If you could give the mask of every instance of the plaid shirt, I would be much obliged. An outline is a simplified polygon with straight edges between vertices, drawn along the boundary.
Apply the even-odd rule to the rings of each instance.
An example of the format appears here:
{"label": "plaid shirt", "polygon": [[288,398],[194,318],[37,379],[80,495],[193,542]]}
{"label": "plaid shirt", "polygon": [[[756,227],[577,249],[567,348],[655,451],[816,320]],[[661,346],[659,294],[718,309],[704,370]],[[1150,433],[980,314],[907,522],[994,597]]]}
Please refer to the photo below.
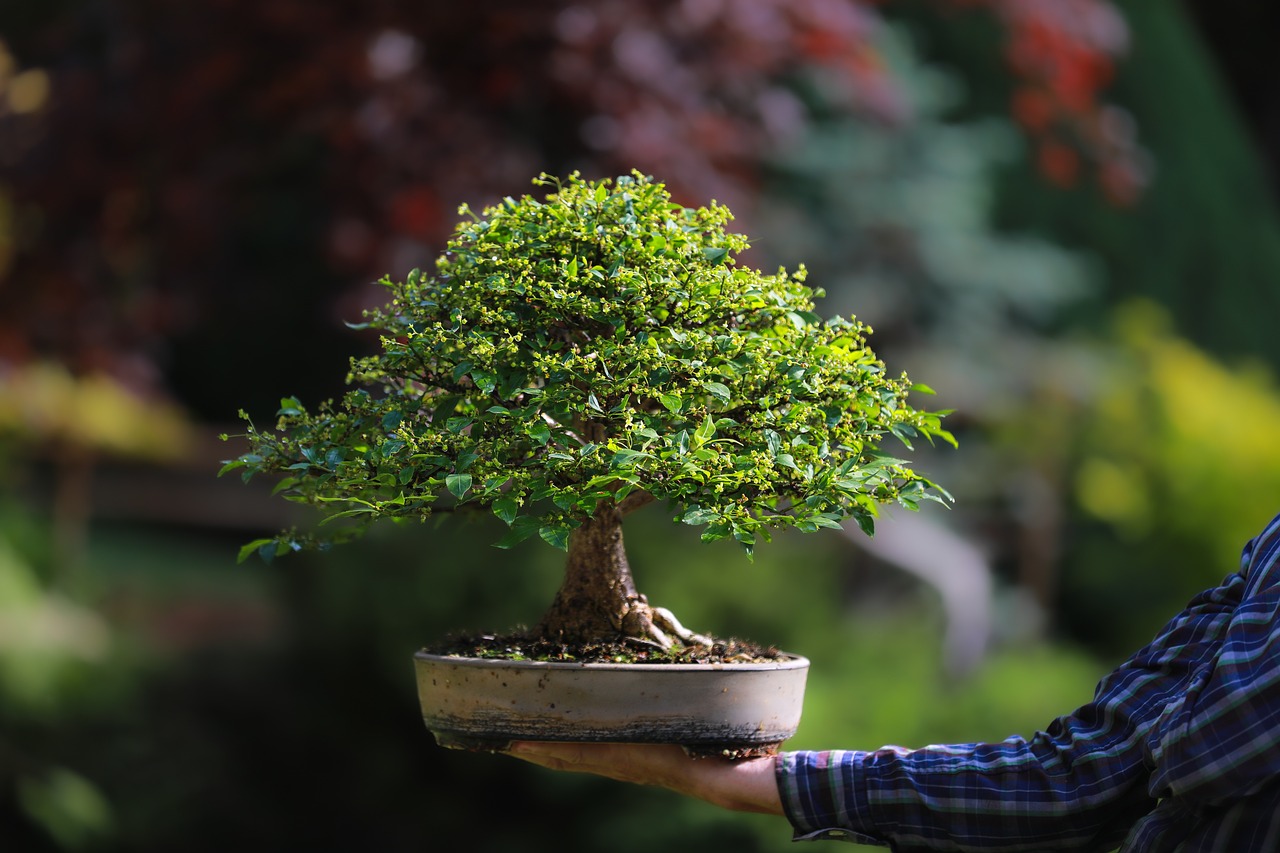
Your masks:
{"label": "plaid shirt", "polygon": [[1280,851],[1280,515],[1244,549],[1240,571],[1197,597],[1148,645],[1100,682],[1093,700],[1027,740],[1016,736],[1001,743],[933,746],[915,750],[889,747],[874,751],[782,752],[777,759],[777,776],[784,807],[799,840],[831,838],[891,846],[895,851],[1091,851],[1257,853]]}

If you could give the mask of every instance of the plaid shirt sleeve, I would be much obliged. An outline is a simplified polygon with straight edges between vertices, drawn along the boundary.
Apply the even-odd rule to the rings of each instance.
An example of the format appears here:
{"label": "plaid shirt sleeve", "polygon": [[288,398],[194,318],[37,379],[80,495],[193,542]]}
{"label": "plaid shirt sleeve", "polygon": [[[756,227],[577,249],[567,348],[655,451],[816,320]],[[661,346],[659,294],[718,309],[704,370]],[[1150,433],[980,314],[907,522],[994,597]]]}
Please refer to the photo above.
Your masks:
{"label": "plaid shirt sleeve", "polygon": [[1259,789],[1280,777],[1280,554],[1280,523],[1273,522],[1268,531],[1248,545],[1242,558],[1247,584],[1242,604],[1233,613],[1218,654],[1212,664],[1197,672],[1184,694],[1167,707],[1148,738],[1149,763],[1155,768],[1150,781],[1151,796],[1175,798],[1201,806],[1218,806],[1256,793]]}
{"label": "plaid shirt sleeve", "polygon": [[952,850],[1113,850],[1145,819],[1153,824],[1158,797],[1163,811],[1194,814],[1198,806],[1248,796],[1280,775],[1280,668],[1275,665],[1280,637],[1276,611],[1280,603],[1280,516],[1245,549],[1241,571],[1197,597],[1146,646],[1100,682],[1092,701],[1027,739],[1014,737],[1000,743],[779,754],[776,766],[780,795],[798,839],[837,838],[890,845],[897,851]]}

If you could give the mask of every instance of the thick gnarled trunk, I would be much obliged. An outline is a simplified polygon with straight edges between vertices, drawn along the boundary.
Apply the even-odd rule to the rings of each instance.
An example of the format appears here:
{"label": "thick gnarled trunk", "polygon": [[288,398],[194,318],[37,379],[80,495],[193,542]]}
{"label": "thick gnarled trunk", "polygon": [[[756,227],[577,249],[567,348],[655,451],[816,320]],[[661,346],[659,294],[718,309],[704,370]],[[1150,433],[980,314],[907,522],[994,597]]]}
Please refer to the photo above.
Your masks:
{"label": "thick gnarled trunk", "polygon": [[538,625],[537,632],[542,637],[568,643],[615,641],[622,637],[645,638],[651,636],[652,621],[643,597],[636,590],[623,545],[621,513],[615,505],[607,505],[571,533],[564,580],[552,604]]}
{"label": "thick gnarled trunk", "polygon": [[622,508],[613,504],[603,506],[571,534],[564,580],[552,604],[536,628],[537,636],[568,644],[590,644],[628,639],[669,649],[678,641],[685,644],[711,645],[711,639],[684,628],[672,613],[664,608],[651,606],[636,589],[623,546],[622,518],[626,511],[647,503],[649,498],[641,494],[638,499],[624,501]]}

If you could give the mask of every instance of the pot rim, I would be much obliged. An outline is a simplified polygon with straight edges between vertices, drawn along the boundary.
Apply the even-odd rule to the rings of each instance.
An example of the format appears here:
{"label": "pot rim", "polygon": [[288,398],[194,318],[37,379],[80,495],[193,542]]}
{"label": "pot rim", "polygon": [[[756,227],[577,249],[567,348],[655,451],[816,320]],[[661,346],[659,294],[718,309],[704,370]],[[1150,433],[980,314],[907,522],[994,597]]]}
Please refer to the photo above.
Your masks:
{"label": "pot rim", "polygon": [[737,672],[790,670],[809,668],[810,662],[806,657],[784,652],[778,660],[768,662],[732,663],[651,663],[551,661],[519,660],[496,658],[480,658],[457,655],[438,655],[421,650],[415,653],[414,658],[429,663],[439,663],[478,668],[521,668],[576,671],[609,670],[632,672],[659,672],[693,674],[700,672],[727,671]]}

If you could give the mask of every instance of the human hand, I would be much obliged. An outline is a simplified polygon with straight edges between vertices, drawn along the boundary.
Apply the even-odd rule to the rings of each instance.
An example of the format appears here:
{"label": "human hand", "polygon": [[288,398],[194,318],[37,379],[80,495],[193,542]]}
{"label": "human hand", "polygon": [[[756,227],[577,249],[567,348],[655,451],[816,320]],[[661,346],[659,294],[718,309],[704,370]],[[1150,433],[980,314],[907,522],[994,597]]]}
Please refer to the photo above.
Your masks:
{"label": "human hand", "polygon": [[550,769],[593,774],[624,782],[663,787],[728,809],[782,815],[782,808],[774,773],[774,758],[766,757],[732,761],[724,758],[692,758],[680,746],[659,744],[581,743],[520,741],[512,744],[506,754]]}

